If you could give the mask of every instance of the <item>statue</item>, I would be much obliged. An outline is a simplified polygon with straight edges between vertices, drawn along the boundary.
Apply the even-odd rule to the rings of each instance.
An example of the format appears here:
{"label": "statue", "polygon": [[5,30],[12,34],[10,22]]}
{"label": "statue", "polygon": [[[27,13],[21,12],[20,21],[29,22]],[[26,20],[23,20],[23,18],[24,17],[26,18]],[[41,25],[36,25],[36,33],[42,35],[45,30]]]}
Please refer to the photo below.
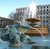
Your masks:
{"label": "statue", "polygon": [[[10,46],[21,46],[21,43],[31,43],[31,39],[30,36],[26,35],[23,33],[19,31],[20,26],[21,27],[23,27],[25,26],[21,26],[18,22],[17,24],[11,25],[7,25],[4,30],[5,34],[2,35],[1,38],[3,41],[8,41]],[[30,29],[26,27],[25,27],[25,28]]]}

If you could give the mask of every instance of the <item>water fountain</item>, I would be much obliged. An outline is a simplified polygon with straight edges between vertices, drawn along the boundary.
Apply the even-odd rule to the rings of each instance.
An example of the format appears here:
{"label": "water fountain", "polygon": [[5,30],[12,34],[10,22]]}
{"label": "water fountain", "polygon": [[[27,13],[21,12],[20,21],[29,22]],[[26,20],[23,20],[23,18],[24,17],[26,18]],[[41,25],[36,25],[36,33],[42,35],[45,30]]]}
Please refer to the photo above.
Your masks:
{"label": "water fountain", "polygon": [[[44,37],[44,39],[46,38],[42,35],[44,34],[41,34],[41,30],[40,32],[37,28],[34,28],[35,22],[37,22],[42,21],[40,19],[33,17],[37,15],[33,15],[36,14],[36,13],[37,12],[32,10],[36,10],[36,4],[33,4],[33,1],[31,5],[28,5],[30,6],[26,9],[29,10],[27,9],[31,10],[29,12],[29,16],[26,20],[28,23],[29,21],[28,27],[26,26],[20,25],[22,24],[16,21],[16,24],[12,25],[5,26],[7,27],[4,29],[5,35],[4,33],[1,37],[2,40],[7,41],[9,42],[9,46],[15,47],[19,47],[23,45],[23,44],[29,44],[30,43],[31,44],[32,42],[30,36],[26,35],[26,33],[25,33],[27,30],[34,29],[38,31],[41,35],[43,39]],[[23,32],[20,31],[20,27],[23,28],[25,28],[25,31]],[[37,43],[41,43],[40,42],[39,40],[38,42],[36,38]],[[33,47],[34,46],[31,45],[28,47],[32,46]],[[25,46],[27,47],[28,45]],[[26,21],[23,19],[25,21],[23,23]],[[31,17],[31,15],[32,15],[32,16]],[[33,25],[33,26],[32,27],[32,25]],[[46,41],[47,40],[45,40],[45,41]],[[21,48],[20,47],[20,49],[21,49]],[[25,49],[25,48],[24,47],[24,49]],[[33,49],[34,48],[32,48],[32,49]]]}
{"label": "water fountain", "polygon": [[[21,23],[23,26],[29,27],[36,30],[38,32],[37,34],[39,33],[41,36],[44,37],[45,35],[43,36],[43,33],[39,30],[36,27],[34,28],[34,27],[37,23],[41,21],[39,18],[36,18],[36,10],[38,9],[36,8],[36,3],[35,3],[32,1],[32,3],[31,4],[30,3],[26,10],[24,11],[26,13],[23,15],[23,20],[22,20],[22,23]],[[27,13],[28,13],[28,17],[27,17]],[[24,24],[24,25],[23,24]],[[42,30],[43,31],[43,30]],[[46,35],[47,35],[47,34]]]}
{"label": "water fountain", "polygon": [[[33,29],[37,30],[43,38],[45,38],[41,32],[41,31],[34,27],[34,24],[32,27],[32,24],[36,23],[34,22],[39,22],[41,20],[39,19],[33,18],[29,18],[25,20],[32,23],[29,24],[29,26],[32,30]],[[30,26],[30,24],[31,24],[31,25]]]}

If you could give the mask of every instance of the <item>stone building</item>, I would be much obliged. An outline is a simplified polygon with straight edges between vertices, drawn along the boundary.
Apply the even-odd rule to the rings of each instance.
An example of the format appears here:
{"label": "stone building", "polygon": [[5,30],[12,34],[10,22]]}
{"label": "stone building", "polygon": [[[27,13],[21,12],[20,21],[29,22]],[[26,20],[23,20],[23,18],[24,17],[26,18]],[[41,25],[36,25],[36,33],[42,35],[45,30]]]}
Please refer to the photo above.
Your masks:
{"label": "stone building", "polygon": [[7,26],[7,25],[11,25],[14,24],[14,20],[6,18],[0,17],[0,28],[3,28]]}
{"label": "stone building", "polygon": [[37,5],[37,13],[36,14],[37,18],[40,18],[41,19],[41,23],[40,21],[39,26],[48,27],[48,31],[50,32],[50,5]]}

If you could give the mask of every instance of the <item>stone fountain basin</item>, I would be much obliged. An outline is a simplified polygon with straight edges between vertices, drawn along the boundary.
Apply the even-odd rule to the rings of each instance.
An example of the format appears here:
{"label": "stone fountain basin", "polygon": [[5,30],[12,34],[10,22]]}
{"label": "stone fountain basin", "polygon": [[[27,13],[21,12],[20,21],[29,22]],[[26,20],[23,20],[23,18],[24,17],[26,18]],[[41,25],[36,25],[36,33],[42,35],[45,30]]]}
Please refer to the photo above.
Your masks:
{"label": "stone fountain basin", "polygon": [[27,18],[26,21],[33,23],[41,21],[40,19],[36,18]]}
{"label": "stone fountain basin", "polygon": [[35,29],[31,29],[24,33],[30,36],[41,36],[42,33],[43,37],[44,36],[48,36],[48,33],[47,28],[43,27],[35,27],[41,32],[41,35],[39,32]]}

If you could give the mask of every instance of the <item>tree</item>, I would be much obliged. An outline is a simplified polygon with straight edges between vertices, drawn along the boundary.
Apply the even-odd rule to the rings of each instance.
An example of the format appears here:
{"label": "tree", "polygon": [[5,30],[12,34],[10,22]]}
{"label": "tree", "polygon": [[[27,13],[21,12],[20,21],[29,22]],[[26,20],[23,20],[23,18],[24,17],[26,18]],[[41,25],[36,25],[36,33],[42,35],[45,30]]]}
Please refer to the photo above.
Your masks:
{"label": "tree", "polygon": [[20,12],[15,13],[17,12],[11,12],[9,15],[9,16],[10,19],[14,19],[20,21],[22,18],[23,14],[24,13]]}
{"label": "tree", "polygon": [[14,19],[14,14],[16,13],[11,12],[8,17],[11,19]]}

